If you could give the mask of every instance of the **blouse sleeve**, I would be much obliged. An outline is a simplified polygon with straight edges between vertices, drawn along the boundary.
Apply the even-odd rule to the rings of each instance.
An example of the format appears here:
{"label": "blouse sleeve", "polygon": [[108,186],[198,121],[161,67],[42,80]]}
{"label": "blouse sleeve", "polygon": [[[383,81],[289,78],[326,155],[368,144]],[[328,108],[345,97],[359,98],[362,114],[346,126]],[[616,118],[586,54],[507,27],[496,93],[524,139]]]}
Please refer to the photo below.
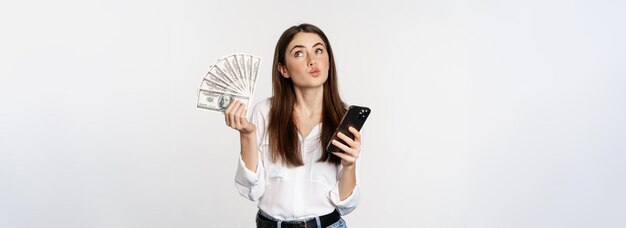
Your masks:
{"label": "blouse sleeve", "polygon": [[262,111],[261,102],[254,107],[251,117],[251,123],[255,124],[257,129],[256,133],[257,143],[258,162],[256,170],[254,171],[249,170],[245,165],[245,164],[240,155],[238,165],[235,177],[235,184],[240,194],[244,197],[250,200],[255,201],[259,199],[263,195],[265,187],[265,174],[263,161],[261,152],[259,148],[264,139],[266,126],[265,116],[264,116]]}

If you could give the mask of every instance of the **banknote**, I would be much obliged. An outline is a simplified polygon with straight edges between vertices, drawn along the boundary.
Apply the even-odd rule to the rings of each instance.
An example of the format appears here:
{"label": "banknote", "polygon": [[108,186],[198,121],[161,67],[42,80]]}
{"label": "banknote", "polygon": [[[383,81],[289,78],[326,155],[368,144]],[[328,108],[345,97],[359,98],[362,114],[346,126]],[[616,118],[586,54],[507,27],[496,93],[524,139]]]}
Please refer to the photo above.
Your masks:
{"label": "banknote", "polygon": [[252,83],[253,81],[251,88],[251,94],[255,95],[254,94],[256,86],[256,81],[258,76],[261,60],[261,58],[254,56],[250,56],[251,58],[251,65],[249,71],[249,72],[251,79]]}
{"label": "banknote", "polygon": [[237,76],[232,66],[228,60],[224,59],[223,61],[218,61],[213,69],[214,69],[213,73],[215,74],[212,74],[216,76],[220,79],[226,81],[226,83],[230,85],[231,87],[236,89],[242,93],[246,93],[245,90],[245,85],[241,79]]}
{"label": "banknote", "polygon": [[204,90],[200,89],[199,91],[197,107],[200,108],[219,112],[223,112],[228,106],[232,102],[236,100],[242,102],[246,107],[249,101],[249,97],[244,96],[235,94],[223,93],[215,91]]}
{"label": "banknote", "polygon": [[211,81],[205,78],[204,77],[202,84],[200,88],[201,90],[212,91],[220,92],[224,93],[235,94],[239,94],[239,92],[234,90],[231,88],[227,86],[223,86],[222,84]]}

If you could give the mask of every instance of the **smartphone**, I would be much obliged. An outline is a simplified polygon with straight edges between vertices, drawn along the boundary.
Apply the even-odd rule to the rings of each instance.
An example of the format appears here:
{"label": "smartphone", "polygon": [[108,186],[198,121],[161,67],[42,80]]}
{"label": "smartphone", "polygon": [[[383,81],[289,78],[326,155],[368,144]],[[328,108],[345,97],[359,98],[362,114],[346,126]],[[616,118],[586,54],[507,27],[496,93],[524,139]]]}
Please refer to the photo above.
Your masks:
{"label": "smartphone", "polygon": [[[349,127],[354,127],[359,132],[368,117],[372,111],[367,107],[350,105],[343,117],[338,127],[335,131],[332,139],[336,140],[346,145],[348,145],[344,141],[337,136],[338,132],[341,132],[346,135],[352,139],[354,139],[354,135],[349,131]],[[327,144],[326,150],[330,152],[344,152],[340,149],[332,144],[332,140]]]}

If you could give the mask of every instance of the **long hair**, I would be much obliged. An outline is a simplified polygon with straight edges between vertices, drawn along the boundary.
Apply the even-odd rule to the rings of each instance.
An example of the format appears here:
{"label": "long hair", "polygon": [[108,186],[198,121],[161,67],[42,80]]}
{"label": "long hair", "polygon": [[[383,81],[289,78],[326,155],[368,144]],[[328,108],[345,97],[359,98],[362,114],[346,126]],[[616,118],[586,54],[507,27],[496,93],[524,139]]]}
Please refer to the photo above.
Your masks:
{"label": "long hair", "polygon": [[296,34],[301,32],[312,33],[319,35],[326,45],[327,52],[329,57],[329,68],[328,77],[323,86],[322,124],[321,135],[319,140],[323,150],[322,156],[318,160],[318,162],[328,162],[338,165],[340,162],[340,158],[331,154],[325,147],[331,139],[333,134],[346,110],[345,105],[339,95],[337,83],[337,75],[332,48],[326,35],[316,26],[309,24],[302,24],[288,28],[282,35],[277,42],[274,55],[272,73],[272,89],[273,93],[269,115],[268,134],[269,139],[270,157],[273,162],[279,161],[289,167],[298,167],[304,164],[302,159],[298,134],[298,130],[295,123],[293,112],[296,99],[294,85],[291,79],[283,77],[279,70],[279,64],[286,65],[285,59],[285,55],[288,44],[292,41]]}

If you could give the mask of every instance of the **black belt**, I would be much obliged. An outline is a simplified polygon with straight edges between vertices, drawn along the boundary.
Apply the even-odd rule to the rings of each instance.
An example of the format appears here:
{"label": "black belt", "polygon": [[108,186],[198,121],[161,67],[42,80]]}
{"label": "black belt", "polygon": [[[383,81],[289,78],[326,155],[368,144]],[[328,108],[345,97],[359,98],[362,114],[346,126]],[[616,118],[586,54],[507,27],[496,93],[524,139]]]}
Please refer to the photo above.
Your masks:
{"label": "black belt", "polygon": [[[281,228],[317,228],[316,218],[310,218],[309,220],[303,221],[283,221],[281,224]],[[327,227],[335,223],[341,219],[340,215],[338,211],[334,210],[333,212],[319,217],[320,222],[322,227]],[[268,218],[259,212],[256,219],[257,228],[278,228],[278,222]]]}

